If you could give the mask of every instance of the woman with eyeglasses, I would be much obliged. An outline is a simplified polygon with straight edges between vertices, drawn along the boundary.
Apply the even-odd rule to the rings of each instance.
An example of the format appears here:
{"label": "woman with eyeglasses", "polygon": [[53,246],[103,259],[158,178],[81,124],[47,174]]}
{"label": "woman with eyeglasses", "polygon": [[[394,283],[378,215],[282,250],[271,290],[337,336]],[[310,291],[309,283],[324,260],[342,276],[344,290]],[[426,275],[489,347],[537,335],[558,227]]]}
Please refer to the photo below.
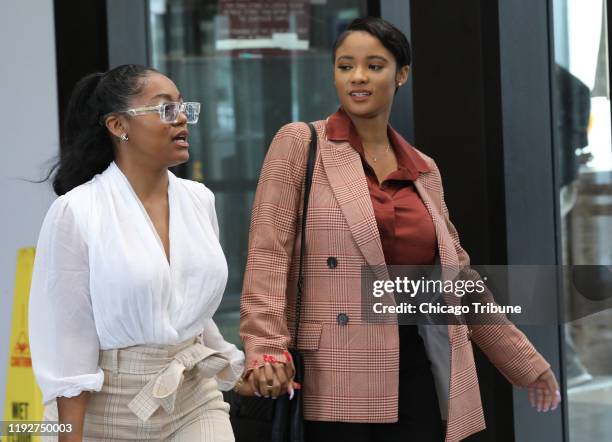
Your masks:
{"label": "woman with eyeglasses", "polygon": [[221,248],[213,193],[202,184],[176,177],[167,168],[186,162],[189,157],[188,125],[197,123],[201,104],[184,101],[174,82],[152,68],[124,64],[105,73],[90,74],[77,83],[68,106],[62,148],[53,181],[54,190],[59,196],[48,211],[40,233],[30,294],[29,333],[33,367],[46,406],[45,419],[67,424],[72,431],[59,433],[59,441],[103,440],[151,440],[234,441],[227,408],[219,389],[231,389],[243,370],[244,354],[223,338],[212,318],[221,300],[227,278],[227,264]]}
{"label": "woman with eyeglasses", "polygon": [[[532,405],[543,412],[556,407],[560,400],[557,383],[549,365],[524,335],[502,315],[488,315],[470,323],[439,326],[398,325],[396,316],[380,316],[373,321],[362,298],[363,268],[375,269],[378,280],[390,280],[387,265],[429,266],[438,263],[446,270],[461,269],[460,282],[480,283],[480,277],[469,268],[469,257],[462,247],[445,205],[440,173],[433,160],[407,143],[388,123],[395,94],[407,81],[411,59],[408,39],[395,27],[381,18],[368,17],[354,20],[336,41],[333,50],[334,85],[340,104],[339,110],[322,121],[314,122],[318,144],[306,221],[303,293],[300,312],[298,348],[303,353],[304,379],[302,387],[305,441],[392,442],[396,441],[455,442],[486,428],[471,343],[478,345],[504,376],[516,386],[527,387]],[[241,302],[241,337],[245,345],[248,372],[238,383],[249,383],[256,394],[271,397],[293,392],[293,362],[285,353],[295,333],[296,288],[301,246],[300,224],[310,132],[304,123],[292,123],[281,128],[272,141],[262,168],[253,207],[248,256]],[[459,305],[464,302],[494,302],[489,292],[461,299],[452,294],[444,299]]]}

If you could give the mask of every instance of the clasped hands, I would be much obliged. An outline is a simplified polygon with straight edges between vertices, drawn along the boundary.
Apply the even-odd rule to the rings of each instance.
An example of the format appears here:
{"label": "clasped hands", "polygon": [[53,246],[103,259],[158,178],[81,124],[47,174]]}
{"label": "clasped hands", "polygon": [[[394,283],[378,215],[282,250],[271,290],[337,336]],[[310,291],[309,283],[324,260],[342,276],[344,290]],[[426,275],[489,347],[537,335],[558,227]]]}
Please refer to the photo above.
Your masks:
{"label": "clasped hands", "polygon": [[235,391],[241,395],[262,397],[275,399],[280,395],[287,393],[292,400],[295,391],[300,389],[301,385],[294,380],[295,372],[295,368],[291,357],[289,353],[285,352],[287,362],[278,361],[273,358],[266,360],[263,365],[247,371],[236,384]]}

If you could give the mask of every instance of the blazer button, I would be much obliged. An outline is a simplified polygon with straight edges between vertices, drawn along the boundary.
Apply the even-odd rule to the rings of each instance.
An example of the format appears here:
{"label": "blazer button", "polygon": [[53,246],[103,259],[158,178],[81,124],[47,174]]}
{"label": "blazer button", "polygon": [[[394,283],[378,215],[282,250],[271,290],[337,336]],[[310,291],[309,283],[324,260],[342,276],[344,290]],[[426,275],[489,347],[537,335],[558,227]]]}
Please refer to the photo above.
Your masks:
{"label": "blazer button", "polygon": [[331,269],[335,269],[337,266],[337,259],[334,257],[328,257],[327,262],[328,267]]}
{"label": "blazer button", "polygon": [[337,317],[337,323],[342,326],[347,325],[348,321],[349,323],[349,318],[347,314],[343,313],[339,313]]}

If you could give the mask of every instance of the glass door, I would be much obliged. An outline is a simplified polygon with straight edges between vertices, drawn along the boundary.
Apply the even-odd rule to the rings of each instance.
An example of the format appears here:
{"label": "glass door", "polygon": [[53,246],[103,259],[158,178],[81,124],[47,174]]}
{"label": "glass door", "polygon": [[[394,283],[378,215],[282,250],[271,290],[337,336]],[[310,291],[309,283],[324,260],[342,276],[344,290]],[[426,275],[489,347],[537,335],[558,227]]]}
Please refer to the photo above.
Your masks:
{"label": "glass door", "polygon": [[576,282],[574,269],[578,266],[588,270],[588,280],[595,287],[605,286],[612,276],[612,174],[611,121],[608,13],[605,0],[553,0],[555,63],[553,84],[556,121],[556,152],[559,180],[558,196],[560,209],[562,257],[565,270],[564,298],[565,308],[575,320],[565,325],[565,369],[567,377],[567,394],[569,441],[574,442],[609,440],[612,429],[612,311],[604,310],[582,316],[576,310],[583,302],[583,295],[602,299],[606,297],[605,291],[586,293]]}

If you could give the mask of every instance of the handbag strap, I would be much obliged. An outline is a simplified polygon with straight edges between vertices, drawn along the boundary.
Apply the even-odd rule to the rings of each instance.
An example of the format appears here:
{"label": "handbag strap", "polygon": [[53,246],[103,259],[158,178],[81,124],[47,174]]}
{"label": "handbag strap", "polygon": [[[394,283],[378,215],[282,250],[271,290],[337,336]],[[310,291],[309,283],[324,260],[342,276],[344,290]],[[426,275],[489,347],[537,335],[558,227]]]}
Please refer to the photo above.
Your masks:
{"label": "handbag strap", "polygon": [[297,284],[296,304],[295,333],[292,347],[297,348],[301,310],[301,305],[304,283],[303,270],[303,266],[305,251],[306,228],[307,214],[313,174],[317,148],[318,143],[316,130],[313,124],[308,123],[311,135],[309,151],[305,176],[304,195],[301,228],[301,236],[299,262],[299,268]]}

